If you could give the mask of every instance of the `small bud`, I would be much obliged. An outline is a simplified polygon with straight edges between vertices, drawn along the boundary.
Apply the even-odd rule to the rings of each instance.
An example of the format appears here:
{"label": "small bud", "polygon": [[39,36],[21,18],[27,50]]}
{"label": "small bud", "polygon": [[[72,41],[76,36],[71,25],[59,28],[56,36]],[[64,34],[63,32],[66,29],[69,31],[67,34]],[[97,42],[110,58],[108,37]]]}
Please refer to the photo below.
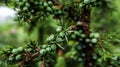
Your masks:
{"label": "small bud", "polygon": [[99,34],[97,33],[95,33],[94,36],[95,38],[99,38]]}
{"label": "small bud", "polygon": [[97,38],[96,40],[95,38],[90,41],[93,43],[97,43]]}
{"label": "small bud", "polygon": [[82,60],[82,58],[78,58],[78,61],[81,62]]}
{"label": "small bud", "polygon": [[23,7],[23,11],[27,11],[29,9],[27,7]]}
{"label": "small bud", "polygon": [[51,11],[53,10],[49,7],[47,7],[47,11]]}
{"label": "small bud", "polygon": [[43,55],[47,52],[46,51],[45,49],[41,49],[40,52],[41,55]]}
{"label": "small bud", "polygon": [[60,32],[59,35],[60,37],[64,37],[64,32]]}
{"label": "small bud", "polygon": [[32,48],[28,48],[27,51],[30,52],[32,51]]}
{"label": "small bud", "polygon": [[90,42],[89,46],[92,47],[93,46]]}
{"label": "small bud", "polygon": [[43,50],[44,49],[47,48],[47,45],[42,45]]}
{"label": "small bud", "polygon": [[30,4],[28,3],[24,4],[27,6],[25,7],[30,7]]}
{"label": "small bud", "polygon": [[19,50],[17,49],[13,49],[12,52],[14,54],[18,54],[19,52]]}
{"label": "small bud", "polygon": [[58,14],[61,14],[63,12],[60,10],[59,9]]}
{"label": "small bud", "polygon": [[97,62],[101,63],[102,61],[102,59],[97,59]]}
{"label": "small bud", "polygon": [[20,55],[18,55],[14,58],[17,60],[21,60],[22,56]]}
{"label": "small bud", "polygon": [[87,4],[91,1],[88,0],[84,0],[84,3]]}
{"label": "small bud", "polygon": [[35,1],[34,4],[37,5],[39,4],[38,1]]}
{"label": "small bud", "polygon": [[53,10],[57,10],[57,7],[53,6],[52,7]]}
{"label": "small bud", "polygon": [[89,37],[90,35],[90,37],[94,37],[94,33],[90,33]]}
{"label": "small bud", "polygon": [[57,42],[62,42],[63,40],[63,39],[59,37],[59,38],[56,39]]}
{"label": "small bud", "polygon": [[82,53],[82,57],[85,57],[85,53]]}
{"label": "small bud", "polygon": [[81,46],[77,46],[76,48],[77,50],[81,50],[83,48]]}
{"label": "small bud", "polygon": [[42,5],[42,2],[39,2],[40,5]]}
{"label": "small bud", "polygon": [[77,25],[80,26],[82,25],[82,22],[77,22]]}
{"label": "small bud", "polygon": [[52,5],[52,1],[48,1],[48,4],[51,5]]}
{"label": "small bud", "polygon": [[91,0],[91,2],[95,2],[97,0]]}
{"label": "small bud", "polygon": [[47,38],[47,41],[50,41],[55,39],[53,34],[51,35]]}
{"label": "small bud", "polygon": [[90,39],[87,39],[84,41],[89,42],[90,42]]}
{"label": "small bud", "polygon": [[97,56],[95,55],[94,54],[93,59],[97,59]]}
{"label": "small bud", "polygon": [[82,33],[82,30],[79,30],[79,33]]}
{"label": "small bud", "polygon": [[75,35],[79,35],[81,34],[77,31],[75,31],[74,33]]}
{"label": "small bud", "polygon": [[68,45],[72,46],[73,45],[77,42],[74,42],[76,41],[70,40],[68,41]]}
{"label": "small bud", "polygon": [[18,51],[22,52],[24,50],[23,47],[20,47],[19,46]]}
{"label": "small bud", "polygon": [[56,50],[57,46],[56,48],[56,45],[51,45],[51,49]]}
{"label": "small bud", "polygon": [[81,34],[81,37],[84,38],[87,36],[85,34]]}
{"label": "small bud", "polygon": [[48,47],[47,46],[46,51],[50,52],[52,50],[50,49],[52,48]]}
{"label": "small bud", "polygon": [[49,6],[48,5],[47,2],[44,2],[43,5],[45,7]]}
{"label": "small bud", "polygon": [[76,38],[76,35],[74,34],[71,35],[72,38]]}
{"label": "small bud", "polygon": [[9,61],[13,61],[14,59],[14,57],[9,57],[8,59]]}
{"label": "small bud", "polygon": [[19,6],[22,6],[24,3],[23,2],[19,2]]}

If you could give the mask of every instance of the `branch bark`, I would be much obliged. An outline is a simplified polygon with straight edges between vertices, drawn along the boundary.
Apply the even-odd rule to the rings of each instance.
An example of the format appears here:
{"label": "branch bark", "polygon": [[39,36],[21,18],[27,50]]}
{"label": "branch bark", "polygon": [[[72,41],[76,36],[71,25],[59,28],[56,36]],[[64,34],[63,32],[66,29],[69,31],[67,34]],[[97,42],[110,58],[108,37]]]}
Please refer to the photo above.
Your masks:
{"label": "branch bark", "polygon": [[84,38],[82,43],[83,45],[81,46],[84,46],[83,50],[85,54],[85,58],[84,59],[85,63],[85,67],[93,67],[93,63],[92,54],[94,52],[93,48],[89,46],[89,43],[86,43],[85,40],[87,38],[89,38],[90,30],[90,13],[91,11],[85,8],[83,8],[82,12],[82,16],[80,20],[82,23],[83,32],[86,36],[86,38]]}

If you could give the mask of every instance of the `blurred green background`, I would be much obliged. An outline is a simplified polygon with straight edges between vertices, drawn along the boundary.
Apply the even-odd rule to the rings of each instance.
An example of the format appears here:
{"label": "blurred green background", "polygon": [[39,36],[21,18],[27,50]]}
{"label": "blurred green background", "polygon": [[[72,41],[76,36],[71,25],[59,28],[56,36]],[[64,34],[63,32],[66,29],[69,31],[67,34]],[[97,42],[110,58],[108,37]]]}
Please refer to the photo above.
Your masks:
{"label": "blurred green background", "polygon": [[[29,25],[26,23],[23,24],[13,20],[15,19],[13,18],[16,18],[11,15],[6,15],[5,17],[4,13],[1,12],[2,11],[5,9],[1,9],[0,7],[0,19],[1,17],[0,22],[0,50],[4,49],[4,48],[12,46],[15,47],[20,46],[24,46],[26,42],[27,43],[30,40],[38,40],[38,27],[34,28],[33,32],[30,35],[27,30],[28,30]],[[97,32],[104,36],[107,35],[109,35],[111,33],[116,33],[118,34],[118,38],[120,38],[120,3],[119,5],[120,1],[120,0],[116,0],[112,1],[113,3],[113,5],[109,5],[114,7],[114,9],[112,10],[106,10],[99,8],[93,8],[92,12],[91,13],[91,30],[95,32]],[[51,22],[51,26],[54,28],[56,27],[56,23],[53,23],[56,21],[54,20],[52,20],[50,21],[54,21],[54,22]],[[109,44],[113,45],[120,45],[120,42],[116,44],[110,42]],[[54,31],[51,31],[51,29],[46,32],[51,33]],[[4,8],[8,8],[2,5],[1,7]],[[116,49],[120,50],[120,46],[118,46],[118,48]],[[5,11],[9,13],[8,14],[10,13],[9,10]],[[44,27],[47,28],[48,30],[48,27]],[[12,10],[12,8],[9,9]],[[15,13],[16,12],[12,13],[15,14]],[[64,58],[59,58],[62,59]],[[63,59],[62,61],[64,61]],[[61,64],[63,64],[62,62]]]}

